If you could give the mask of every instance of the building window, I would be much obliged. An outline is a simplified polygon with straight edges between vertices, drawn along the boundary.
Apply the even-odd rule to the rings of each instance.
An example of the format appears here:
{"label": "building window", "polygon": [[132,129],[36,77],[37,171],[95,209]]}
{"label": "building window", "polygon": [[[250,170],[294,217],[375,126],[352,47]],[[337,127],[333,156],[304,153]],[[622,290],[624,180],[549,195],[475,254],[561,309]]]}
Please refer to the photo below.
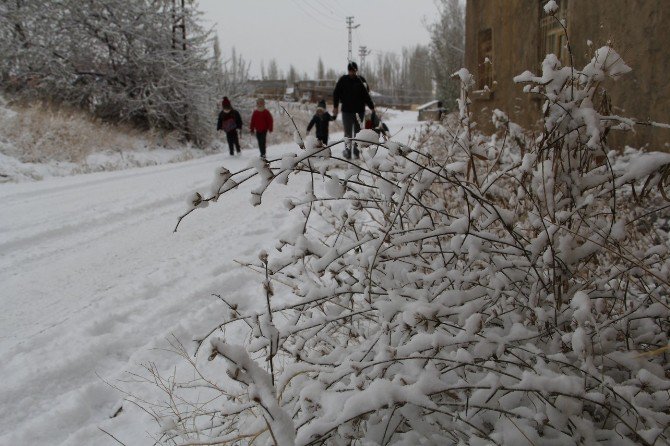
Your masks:
{"label": "building window", "polygon": [[477,53],[478,68],[477,85],[479,90],[492,89],[494,85],[493,72],[493,67],[492,63],[493,59],[493,45],[492,32],[491,28],[487,28],[487,29],[480,31],[478,35],[478,55]]}
{"label": "building window", "polygon": [[540,0],[540,24],[539,57],[541,63],[547,54],[555,54],[564,66],[569,64],[569,56],[567,46],[567,40],[565,32],[562,26],[556,19],[558,17],[567,29],[567,6],[568,0],[558,0],[558,4],[559,8],[554,17],[545,13],[543,7],[546,0]]}

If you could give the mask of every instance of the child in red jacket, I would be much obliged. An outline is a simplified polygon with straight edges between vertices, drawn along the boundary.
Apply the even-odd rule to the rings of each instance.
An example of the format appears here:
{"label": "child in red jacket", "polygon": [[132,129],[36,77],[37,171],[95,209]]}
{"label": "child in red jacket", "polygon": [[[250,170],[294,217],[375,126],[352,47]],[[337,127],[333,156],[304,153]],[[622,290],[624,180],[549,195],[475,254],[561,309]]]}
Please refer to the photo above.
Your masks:
{"label": "child in red jacket", "polygon": [[250,125],[250,130],[253,134],[255,132],[257,138],[261,156],[262,158],[266,158],[266,140],[267,132],[273,132],[273,119],[271,114],[265,107],[265,101],[260,98],[256,100],[257,108],[252,115]]}

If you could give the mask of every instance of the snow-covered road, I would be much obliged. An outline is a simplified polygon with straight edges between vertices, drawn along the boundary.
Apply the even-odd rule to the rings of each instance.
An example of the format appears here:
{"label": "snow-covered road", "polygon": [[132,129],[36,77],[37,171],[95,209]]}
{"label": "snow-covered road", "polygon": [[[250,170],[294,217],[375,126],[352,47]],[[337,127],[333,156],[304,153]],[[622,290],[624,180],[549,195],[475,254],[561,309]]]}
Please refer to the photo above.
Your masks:
{"label": "snow-covered road", "polygon": [[[253,208],[249,203],[249,185],[228,196],[226,200],[189,216],[176,234],[172,232],[178,216],[186,209],[185,197],[195,190],[208,191],[216,167],[224,165],[232,171],[245,167],[258,151],[252,147],[236,158],[218,154],[188,162],[122,171],[51,179],[40,182],[0,185],[0,427],[0,445],[119,444],[98,429],[112,414],[123,396],[102,381],[118,379],[122,373],[147,358],[152,347],[158,346],[171,334],[183,334],[186,338],[219,320],[225,311],[211,293],[259,298],[259,278],[232,261],[256,256],[260,249],[272,247],[277,234],[293,221],[282,207],[282,198],[303,189],[299,183],[272,189],[261,207]],[[387,122],[392,130],[406,129],[395,139],[404,143],[416,124],[416,113],[400,113]],[[145,432],[155,427],[139,424],[123,429],[128,444],[153,444]],[[294,143],[269,147],[269,156],[297,150]]]}

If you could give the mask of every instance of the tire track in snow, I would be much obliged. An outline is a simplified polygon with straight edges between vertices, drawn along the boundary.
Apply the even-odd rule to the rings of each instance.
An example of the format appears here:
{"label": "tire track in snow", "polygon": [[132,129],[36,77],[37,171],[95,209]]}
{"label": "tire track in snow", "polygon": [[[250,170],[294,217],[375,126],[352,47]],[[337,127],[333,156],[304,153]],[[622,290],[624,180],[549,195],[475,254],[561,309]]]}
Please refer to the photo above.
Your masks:
{"label": "tire track in snow", "polygon": [[[139,224],[156,217],[162,217],[171,212],[174,217],[165,228],[171,231],[176,223],[178,216],[186,210],[185,198],[191,191],[207,189],[209,185],[206,180],[202,181],[202,165],[210,165],[212,170],[223,163],[209,156],[210,160],[199,160],[194,175],[199,181],[193,181],[166,196],[164,194],[153,196],[137,194],[138,200],[129,201],[119,201],[111,203],[104,202],[95,207],[103,209],[95,213],[87,213],[86,206],[76,209],[77,220],[65,219],[62,215],[52,219],[47,218],[37,221],[32,220],[28,222],[21,220],[15,223],[14,227],[0,226],[0,233],[18,233],[15,238],[0,242],[0,275],[9,268],[13,268],[35,260],[44,260],[65,250],[74,249],[95,239],[123,229],[129,225]],[[90,196],[79,187],[68,187],[61,188],[57,195],[64,195],[64,207],[68,201],[74,201],[73,196]],[[182,166],[176,166],[156,172],[138,173],[129,176],[138,180],[143,176],[163,176],[166,170],[171,171],[195,168],[192,161]],[[112,179],[87,182],[89,188],[102,185],[115,186],[114,180],[124,182],[130,177],[117,175]],[[43,196],[40,192],[41,202],[54,200],[54,197]],[[248,186],[242,186],[240,190],[246,190]],[[30,204],[22,203],[25,207]],[[59,226],[53,227],[56,222]]]}
{"label": "tire track in snow", "polygon": [[[0,203],[7,201],[3,205],[11,205],[13,201],[19,201],[42,200],[54,195],[60,195],[67,192],[93,186],[101,186],[120,181],[132,180],[147,176],[168,173],[175,170],[180,171],[187,167],[195,167],[216,162],[222,159],[220,153],[193,160],[155,166],[141,167],[120,171],[90,173],[69,177],[60,177],[32,183],[20,183],[21,186],[28,184],[30,191],[24,191],[15,184],[9,184],[7,194],[0,188]],[[56,186],[51,184],[63,181],[71,184]],[[11,192],[12,189],[18,189],[18,192]],[[105,175],[101,179],[99,175]]]}
{"label": "tire track in snow", "polygon": [[[73,431],[42,432],[40,426],[64,424],[74,427],[104,421],[120,398],[118,393],[104,384],[95,375],[96,371],[111,379],[127,369],[135,351],[144,351],[164,343],[164,337],[186,322],[190,333],[202,331],[203,326],[212,326],[212,318],[221,316],[222,306],[209,295],[232,285],[237,293],[253,295],[259,287],[253,277],[231,265],[232,257],[243,256],[262,245],[258,238],[272,239],[273,232],[289,222],[275,208],[281,205],[281,199],[277,201],[244,226],[245,216],[241,212],[229,222],[236,227],[228,231],[217,231],[218,219],[228,212],[214,212],[207,216],[208,209],[192,218],[173,239],[184,239],[177,245],[187,251],[178,251],[165,263],[149,265],[138,273],[146,278],[146,282],[138,285],[126,284],[92,297],[97,299],[76,309],[58,324],[31,336],[8,350],[11,360],[0,365],[0,374],[14,378],[0,385],[0,399],[11,402],[0,411],[5,436],[0,436],[0,443],[33,444],[60,444]],[[249,197],[244,190],[235,193],[230,206],[238,210]],[[218,245],[227,255],[212,250],[212,245]],[[41,358],[39,369],[32,363],[35,358]],[[194,281],[198,284],[196,291],[191,288]],[[15,370],[25,370],[18,377]],[[82,406],[96,409],[82,411]],[[240,281],[253,281],[244,286]],[[226,205],[219,203],[213,210]],[[208,237],[196,237],[205,232]],[[33,395],[42,395],[36,401]],[[65,383],[62,376],[69,376]],[[26,417],[29,412],[36,415]]]}

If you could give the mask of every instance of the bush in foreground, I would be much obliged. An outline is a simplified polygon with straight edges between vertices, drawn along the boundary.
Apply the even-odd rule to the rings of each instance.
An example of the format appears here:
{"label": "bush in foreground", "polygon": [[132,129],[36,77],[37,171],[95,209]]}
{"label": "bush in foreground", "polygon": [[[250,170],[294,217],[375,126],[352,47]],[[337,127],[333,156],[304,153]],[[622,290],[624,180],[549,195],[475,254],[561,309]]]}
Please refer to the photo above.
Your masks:
{"label": "bush in foreground", "polygon": [[[264,275],[265,310],[242,314],[234,303],[223,298],[231,316],[199,341],[195,354],[177,342],[172,345],[191,363],[195,378],[183,383],[177,376],[165,379],[149,366],[150,376],[168,395],[167,403],[144,404],[163,427],[161,441],[171,444],[524,444],[664,444],[670,440],[670,386],[667,345],[670,328],[669,270],[667,233],[651,219],[659,214],[653,205],[665,192],[670,154],[641,154],[622,166],[606,144],[609,130],[630,128],[634,121],[599,113],[593,106],[593,96],[607,76],[615,78],[630,70],[612,48],[602,47],[584,69],[565,67],[551,54],[545,59],[541,76],[527,72],[515,79],[545,98],[545,130],[539,138],[528,142],[501,111],[493,114],[501,135],[488,141],[474,133],[468,108],[472,75],[461,69],[460,124],[423,134],[412,148],[392,141],[377,143],[365,132],[357,136],[367,147],[361,166],[341,159],[309,139],[301,143],[303,151],[238,172],[218,171],[212,196],[196,193],[190,201],[194,209],[218,200],[244,182],[261,180],[252,193],[253,203],[260,203],[268,186],[306,175],[309,186],[303,196],[285,200],[288,208],[303,213],[303,222],[279,240],[275,251],[260,253],[258,262],[248,265]],[[247,331],[245,345],[231,345],[219,334],[225,330]],[[288,302],[274,302],[275,287],[287,287],[292,297]]]}

